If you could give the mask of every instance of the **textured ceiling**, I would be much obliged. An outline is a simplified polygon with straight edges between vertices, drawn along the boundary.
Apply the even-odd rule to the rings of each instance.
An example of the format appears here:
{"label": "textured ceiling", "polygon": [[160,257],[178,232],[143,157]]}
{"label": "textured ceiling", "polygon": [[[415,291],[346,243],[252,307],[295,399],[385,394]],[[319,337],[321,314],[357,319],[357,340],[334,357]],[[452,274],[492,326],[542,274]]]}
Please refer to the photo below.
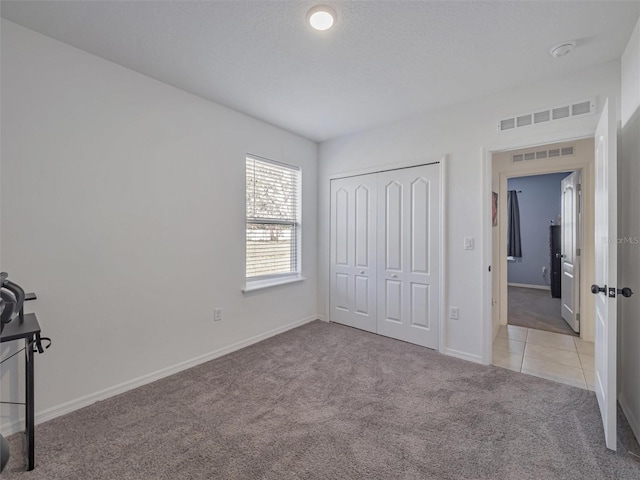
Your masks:
{"label": "textured ceiling", "polygon": [[[551,77],[579,71],[620,57],[640,13],[640,2],[522,1],[336,1],[238,1],[1,1],[1,16],[9,20],[169,84],[318,141],[325,140],[506,89]],[[304,23],[307,10],[318,2],[333,5],[338,15],[335,27],[326,32],[314,31]],[[554,60],[548,53],[550,47],[565,40],[577,40],[578,46],[571,55]]]}

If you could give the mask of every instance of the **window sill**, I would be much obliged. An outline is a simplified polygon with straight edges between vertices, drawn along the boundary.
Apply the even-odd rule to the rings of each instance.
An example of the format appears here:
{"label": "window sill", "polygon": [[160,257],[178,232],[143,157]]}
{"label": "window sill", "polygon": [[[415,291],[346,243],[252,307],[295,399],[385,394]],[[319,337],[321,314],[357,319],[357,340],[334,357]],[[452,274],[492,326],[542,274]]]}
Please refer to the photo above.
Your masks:
{"label": "window sill", "polygon": [[304,281],[307,278],[300,276],[294,276],[296,277],[291,277],[270,279],[253,281],[247,283],[242,291],[244,293],[248,293],[257,291],[278,286],[283,285],[300,282]]}

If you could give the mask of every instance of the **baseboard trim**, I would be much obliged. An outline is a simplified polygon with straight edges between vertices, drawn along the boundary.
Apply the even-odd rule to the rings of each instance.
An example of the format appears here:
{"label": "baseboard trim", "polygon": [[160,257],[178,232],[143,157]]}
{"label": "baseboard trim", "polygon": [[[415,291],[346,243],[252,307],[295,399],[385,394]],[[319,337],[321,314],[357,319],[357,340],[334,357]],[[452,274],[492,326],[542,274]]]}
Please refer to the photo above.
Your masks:
{"label": "baseboard trim", "polygon": [[[42,423],[90,405],[94,403],[142,386],[223,356],[310,322],[319,319],[319,315],[314,315],[288,324],[230,345],[145,375],[79,398],[44,410],[40,412],[36,412],[35,419],[36,424]],[[24,416],[0,426],[0,431],[3,435],[8,436],[24,430]]]}
{"label": "baseboard trim", "polygon": [[317,319],[322,321],[329,322],[329,320],[324,316],[326,315],[317,315]]}
{"label": "baseboard trim", "polygon": [[447,355],[468,361],[481,364],[483,363],[481,355],[472,354],[449,348],[444,349],[444,354]]}
{"label": "baseboard trim", "polygon": [[537,289],[544,290],[550,290],[550,286],[540,285],[527,284],[515,283],[508,283],[508,286],[514,287],[527,288]]}
{"label": "baseboard trim", "polygon": [[620,392],[618,396],[618,401],[624,414],[625,415],[636,438],[636,440],[640,441],[640,422],[638,418],[634,414],[629,404],[626,399],[624,392]]}

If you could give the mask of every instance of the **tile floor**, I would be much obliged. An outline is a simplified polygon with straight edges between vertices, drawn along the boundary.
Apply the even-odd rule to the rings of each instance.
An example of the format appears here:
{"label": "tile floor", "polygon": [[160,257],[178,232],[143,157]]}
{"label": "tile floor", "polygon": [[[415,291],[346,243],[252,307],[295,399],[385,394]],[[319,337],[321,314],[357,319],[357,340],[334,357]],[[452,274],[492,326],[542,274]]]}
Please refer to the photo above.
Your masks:
{"label": "tile floor", "polygon": [[594,390],[594,343],[583,341],[577,337],[516,326],[501,326],[493,344],[493,364],[497,366],[590,390]]}

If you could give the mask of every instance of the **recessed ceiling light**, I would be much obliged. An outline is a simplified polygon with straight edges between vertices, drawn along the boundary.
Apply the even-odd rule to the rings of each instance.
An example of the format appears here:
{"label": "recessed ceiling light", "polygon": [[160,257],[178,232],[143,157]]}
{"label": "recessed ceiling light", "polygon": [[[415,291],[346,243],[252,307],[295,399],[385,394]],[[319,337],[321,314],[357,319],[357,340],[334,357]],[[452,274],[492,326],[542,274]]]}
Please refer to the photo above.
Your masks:
{"label": "recessed ceiling light", "polygon": [[314,29],[322,31],[326,30],[332,27],[337,17],[335,10],[328,6],[323,5],[319,5],[310,9],[307,15],[307,18],[310,24]]}
{"label": "recessed ceiling light", "polygon": [[572,41],[564,42],[560,44],[553,47],[550,51],[550,53],[553,57],[558,58],[562,57],[570,53],[576,46],[576,42]]}

